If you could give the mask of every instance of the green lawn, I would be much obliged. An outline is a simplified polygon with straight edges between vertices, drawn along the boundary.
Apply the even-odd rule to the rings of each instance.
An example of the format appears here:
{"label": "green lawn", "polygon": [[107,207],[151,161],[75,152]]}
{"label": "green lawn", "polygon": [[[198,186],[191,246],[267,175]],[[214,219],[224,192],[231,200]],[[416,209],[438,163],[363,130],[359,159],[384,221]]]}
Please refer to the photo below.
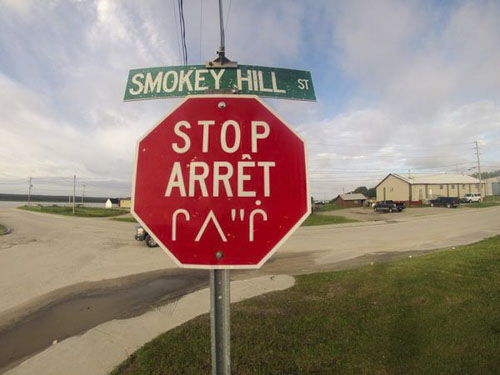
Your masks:
{"label": "green lawn", "polygon": [[[129,212],[128,210],[120,209],[92,208],[94,207],[76,207],[74,216],[85,217],[109,217],[121,215],[125,214]],[[53,206],[22,206],[17,208],[21,209],[36,212],[62,215],[73,216],[73,211],[71,207],[52,205]]]}
{"label": "green lawn", "polygon": [[303,226],[314,226],[318,225],[339,224],[346,223],[357,222],[357,220],[349,219],[344,217],[338,216],[329,216],[318,214],[313,213],[306,219],[302,225]]}
{"label": "green lawn", "polygon": [[[292,374],[498,374],[500,367],[500,235],[475,244],[442,251],[385,264],[378,264],[348,271],[318,273],[298,276],[296,286],[288,290],[267,294],[233,305],[231,313],[232,355],[233,373],[247,375]],[[204,315],[164,334],[147,344],[116,369],[112,374],[210,374],[210,335],[209,316]]]}
{"label": "green lawn", "polygon": [[115,217],[117,218],[112,218],[109,220],[113,220],[122,222],[126,222],[137,223],[136,219],[133,217]]}
{"label": "green lawn", "polygon": [[496,206],[500,206],[500,202],[496,201],[487,201],[489,200],[478,203],[463,203],[461,206],[472,208],[482,208]]}
{"label": "green lawn", "polygon": [[340,207],[338,206],[334,203],[326,203],[328,204],[320,205],[316,208],[314,208],[314,212],[318,212],[331,211],[336,210],[345,209],[345,207]]}

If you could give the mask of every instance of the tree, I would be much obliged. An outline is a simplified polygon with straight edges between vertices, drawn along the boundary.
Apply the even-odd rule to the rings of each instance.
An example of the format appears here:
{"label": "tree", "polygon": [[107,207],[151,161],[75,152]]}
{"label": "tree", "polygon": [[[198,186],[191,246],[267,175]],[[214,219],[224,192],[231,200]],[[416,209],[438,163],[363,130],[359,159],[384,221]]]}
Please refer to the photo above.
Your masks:
{"label": "tree", "polygon": [[367,192],[368,192],[368,188],[365,186],[359,186],[361,187],[357,187],[353,192],[354,193],[358,193],[362,194],[366,196]]}
{"label": "tree", "polygon": [[369,189],[365,186],[362,186],[358,187],[353,191],[350,193],[359,193],[364,195],[365,197],[370,198],[375,198],[376,196],[376,188],[371,188]]}
{"label": "tree", "polygon": [[[487,172],[483,172],[481,173],[482,179],[486,179],[494,177],[500,176],[500,170],[495,170],[497,171]],[[479,173],[475,172],[477,173],[472,174],[472,177],[479,178]]]}
{"label": "tree", "polygon": [[364,195],[368,198],[376,198],[376,188],[374,187],[369,189],[368,189],[366,194]]}

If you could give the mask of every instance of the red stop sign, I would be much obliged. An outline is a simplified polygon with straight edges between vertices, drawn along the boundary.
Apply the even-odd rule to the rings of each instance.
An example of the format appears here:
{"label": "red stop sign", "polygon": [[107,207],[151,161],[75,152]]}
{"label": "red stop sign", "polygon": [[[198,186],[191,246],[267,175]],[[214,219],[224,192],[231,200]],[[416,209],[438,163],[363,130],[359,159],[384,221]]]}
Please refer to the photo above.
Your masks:
{"label": "red stop sign", "polygon": [[256,96],[230,95],[213,95],[187,98],[138,142],[132,202],[132,213],[160,245],[181,267],[214,269],[233,268],[259,268],[307,217],[310,211],[305,145],[303,140],[282,120]]}

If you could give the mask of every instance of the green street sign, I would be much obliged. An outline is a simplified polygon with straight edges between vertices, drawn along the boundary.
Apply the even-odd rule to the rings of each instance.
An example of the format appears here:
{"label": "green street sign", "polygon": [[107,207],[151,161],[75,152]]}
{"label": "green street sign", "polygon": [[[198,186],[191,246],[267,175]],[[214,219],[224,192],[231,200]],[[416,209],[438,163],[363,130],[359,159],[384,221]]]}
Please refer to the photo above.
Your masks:
{"label": "green street sign", "polygon": [[156,98],[175,97],[181,97],[189,95],[208,94],[218,91],[232,91],[244,94],[252,94],[264,97],[292,99],[312,101],[316,100],[310,71],[305,71],[245,65],[240,65],[236,68],[208,68],[204,65],[186,65],[182,66],[147,68],[130,70],[124,98],[125,101]]}

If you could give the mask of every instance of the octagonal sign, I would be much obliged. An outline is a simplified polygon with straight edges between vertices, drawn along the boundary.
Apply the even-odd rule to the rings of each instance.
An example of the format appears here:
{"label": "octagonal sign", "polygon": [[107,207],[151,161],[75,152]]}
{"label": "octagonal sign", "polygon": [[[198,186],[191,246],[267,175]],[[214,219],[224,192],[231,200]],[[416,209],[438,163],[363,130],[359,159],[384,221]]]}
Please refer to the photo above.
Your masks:
{"label": "octagonal sign", "polygon": [[133,215],[180,267],[214,269],[259,268],[310,214],[310,198],[308,187],[305,141],[256,96],[230,95],[211,95],[187,98],[139,141],[137,145],[132,205]]}

